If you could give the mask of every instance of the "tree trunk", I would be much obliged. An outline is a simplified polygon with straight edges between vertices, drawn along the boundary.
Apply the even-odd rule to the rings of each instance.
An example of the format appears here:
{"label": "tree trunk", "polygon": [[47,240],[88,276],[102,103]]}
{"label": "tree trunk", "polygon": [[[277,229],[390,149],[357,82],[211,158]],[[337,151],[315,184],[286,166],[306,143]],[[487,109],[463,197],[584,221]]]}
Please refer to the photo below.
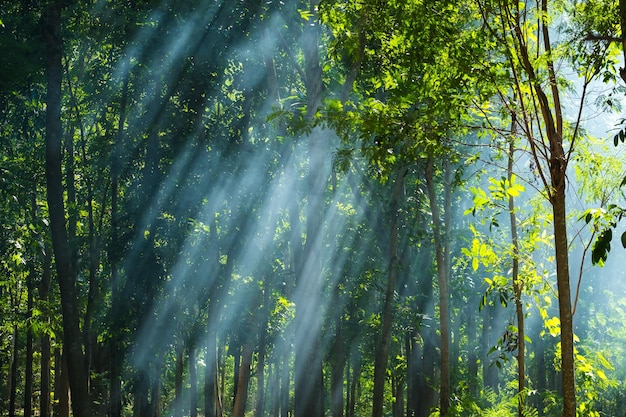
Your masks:
{"label": "tree trunk", "polygon": [[64,194],[61,169],[62,128],[61,121],[61,86],[63,70],[61,60],[62,53],[61,30],[61,1],[50,1],[47,8],[44,34],[46,49],[47,90],[46,105],[46,167],[47,193],[52,241],[61,299],[64,350],[68,360],[69,382],[73,395],[72,405],[75,417],[91,417],[88,388],[88,376],[84,366],[84,357],[82,352],[78,302],[74,272],[72,266],[71,251],[69,243],[65,220]]}
{"label": "tree trunk", "polygon": [[244,417],[247,403],[248,391],[251,369],[252,359],[254,348],[253,344],[251,340],[246,340],[242,349],[241,358],[237,380],[237,387],[233,410],[233,417]]}
{"label": "tree trunk", "polygon": [[563,401],[563,417],[576,417],[575,365],[574,358],[573,323],[571,304],[569,268],[565,189],[564,185],[565,175],[563,171],[560,180],[553,178],[553,185],[555,189],[552,199],[554,226],[554,237],[557,272],[557,281],[561,334],[561,354]]}
{"label": "tree trunk", "polygon": [[[206,346],[205,357],[204,392],[204,413],[206,417],[218,417],[218,365],[217,350],[216,329],[217,323],[213,324],[209,323]],[[211,308],[209,308],[209,320],[210,322],[214,315]]]}
{"label": "tree trunk", "polygon": [[190,391],[189,401],[190,403],[190,417],[198,417],[198,390],[197,373],[196,362],[197,364],[196,355],[196,350],[195,346],[191,346],[189,350],[189,369]]}
{"label": "tree trunk", "polygon": [[448,301],[449,297],[447,275],[445,268],[445,250],[443,238],[444,226],[441,224],[435,188],[433,166],[434,162],[432,157],[427,160],[426,175],[426,181],[432,216],[434,241],[436,254],[437,273],[439,288],[440,333],[440,353],[441,357],[440,368],[440,416],[446,417],[448,414],[450,395],[450,373],[449,312]]}
{"label": "tree trunk", "polygon": [[33,342],[32,319],[32,311],[34,307],[34,282],[35,268],[33,263],[27,279],[27,294],[26,335],[26,353],[25,376],[24,401],[24,417],[31,417],[33,411],[32,407],[33,387]]}
{"label": "tree trunk", "polygon": [[124,132],[124,125],[126,121],[126,116],[130,75],[129,73],[130,57],[126,54],[123,67],[124,75],[120,105],[120,112],[117,133],[111,160],[111,218],[110,222],[111,232],[111,242],[108,252],[108,256],[111,267],[111,285],[112,289],[111,304],[111,310],[113,314],[113,328],[110,342],[110,367],[109,417],[122,417],[122,397],[121,376],[123,356],[122,347],[122,331],[123,321],[121,316],[122,306],[122,287],[118,268],[121,256],[118,232],[119,212],[118,204],[119,192],[119,180],[121,172],[121,153],[123,148]]}
{"label": "tree trunk", "polygon": [[[50,398],[51,354],[51,345],[49,333],[45,332],[41,333],[40,341],[41,345],[40,376],[41,393],[40,398],[40,417],[50,417]],[[52,271],[51,249],[46,244],[42,270],[42,278],[39,287],[39,298],[43,305],[47,303]],[[45,317],[49,313],[44,308],[43,313]]]}
{"label": "tree trunk", "polygon": [[332,350],[334,355],[334,361],[331,373],[331,391],[330,395],[331,409],[331,417],[343,417],[343,410],[344,406],[343,402],[344,392],[343,388],[344,382],[345,354],[344,350],[343,329],[343,306],[340,302],[338,294],[338,285],[335,285],[334,294],[334,300],[333,305],[336,309],[334,320],[335,328],[335,335],[333,343],[334,347]]}
{"label": "tree trunk", "polygon": [[55,351],[55,409],[54,413],[55,417],[70,417],[70,390],[67,366],[67,356],[57,348]]}
{"label": "tree trunk", "polygon": [[269,310],[270,294],[269,281],[266,280],[263,292],[263,304],[261,308],[261,317],[258,328],[259,336],[259,343],[256,370],[257,368],[257,397],[255,411],[255,417],[263,417],[265,414],[265,375],[267,343],[267,331],[269,316]]}
{"label": "tree trunk", "polygon": [[174,417],[183,417],[183,403],[182,394],[183,382],[184,362],[183,364],[184,349],[181,345],[176,348],[176,355],[175,378],[174,385],[175,389],[174,412]]}
{"label": "tree trunk", "polygon": [[11,350],[11,354],[9,382],[9,394],[8,417],[16,417],[16,406],[17,384],[18,378],[17,378],[19,367],[18,368],[19,346],[19,334],[18,325],[14,323],[13,332],[13,345]]}
{"label": "tree trunk", "polygon": [[[512,246],[512,267],[511,278],[514,291],[516,316],[518,332],[517,337],[518,391],[518,417],[523,417],[525,400],[526,395],[525,390],[525,342],[524,315],[522,299],[524,285],[519,276],[519,247],[515,206],[514,197],[509,194],[508,206]],[[507,177],[510,185],[513,178],[514,148],[514,138],[510,138],[509,143],[507,173]],[[511,130],[512,134],[515,135],[517,124],[514,112],[512,115]]]}
{"label": "tree trunk", "polygon": [[401,222],[399,209],[400,201],[404,187],[404,179],[407,172],[407,168],[403,167],[398,170],[392,193],[391,208],[391,220],[389,237],[388,272],[387,284],[382,316],[382,329],[375,356],[373,390],[372,413],[372,417],[383,417],[384,389],[387,371],[388,358],[391,342],[391,335],[394,312],[394,296],[399,266],[398,245],[398,239],[400,224]]}
{"label": "tree trunk", "polygon": [[[294,296],[296,310],[294,322],[295,326],[295,391],[295,417],[322,417],[322,397],[323,393],[321,336],[323,311],[321,298],[322,282],[322,256],[324,195],[328,174],[328,132],[317,126],[307,139],[309,163],[307,182],[308,186],[306,220],[306,240],[303,255],[298,263],[296,271],[296,290]],[[321,103],[322,82],[318,46],[319,30],[316,16],[314,21],[304,25],[303,34],[307,100],[307,120],[311,122]],[[316,14],[317,0],[311,0],[310,7],[311,13]]]}

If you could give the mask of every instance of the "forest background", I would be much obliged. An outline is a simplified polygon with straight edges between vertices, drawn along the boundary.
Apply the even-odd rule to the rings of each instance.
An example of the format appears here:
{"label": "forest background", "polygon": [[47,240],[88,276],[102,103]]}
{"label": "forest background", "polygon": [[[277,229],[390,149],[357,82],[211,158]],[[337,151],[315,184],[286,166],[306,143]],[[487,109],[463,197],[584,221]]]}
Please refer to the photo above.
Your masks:
{"label": "forest background", "polygon": [[626,1],[504,0],[305,1],[0,0],[0,209],[0,416],[277,416],[623,416],[626,411],[626,282],[622,265],[625,168],[623,102],[625,90]]}

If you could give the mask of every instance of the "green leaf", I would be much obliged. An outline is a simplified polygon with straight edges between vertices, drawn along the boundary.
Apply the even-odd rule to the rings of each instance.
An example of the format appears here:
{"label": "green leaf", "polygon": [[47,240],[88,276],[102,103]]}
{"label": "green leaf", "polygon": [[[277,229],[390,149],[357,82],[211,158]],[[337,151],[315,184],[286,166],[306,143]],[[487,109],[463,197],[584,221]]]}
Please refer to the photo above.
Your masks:
{"label": "green leaf", "polygon": [[624,248],[626,248],[626,232],[624,232],[621,236],[621,241]]}

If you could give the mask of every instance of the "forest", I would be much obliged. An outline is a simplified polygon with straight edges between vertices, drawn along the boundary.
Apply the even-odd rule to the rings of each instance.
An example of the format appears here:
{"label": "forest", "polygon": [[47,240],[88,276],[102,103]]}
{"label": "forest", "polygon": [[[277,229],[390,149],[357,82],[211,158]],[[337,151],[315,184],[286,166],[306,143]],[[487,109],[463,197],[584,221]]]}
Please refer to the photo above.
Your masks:
{"label": "forest", "polygon": [[281,417],[626,416],[626,220],[626,115],[626,0],[285,0],[0,0],[0,417]]}

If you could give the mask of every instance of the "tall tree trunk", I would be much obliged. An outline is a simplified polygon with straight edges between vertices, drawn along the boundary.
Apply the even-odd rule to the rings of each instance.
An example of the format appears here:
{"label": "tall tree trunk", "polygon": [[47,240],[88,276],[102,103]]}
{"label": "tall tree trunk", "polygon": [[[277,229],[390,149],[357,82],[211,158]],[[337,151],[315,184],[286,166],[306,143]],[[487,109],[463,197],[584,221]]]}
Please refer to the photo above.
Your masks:
{"label": "tall tree trunk", "polygon": [[247,403],[248,392],[251,370],[252,358],[254,350],[254,346],[252,340],[248,339],[241,350],[241,359],[236,383],[237,387],[233,410],[233,417],[244,417]]}
{"label": "tall tree trunk", "polygon": [[[327,163],[328,141],[328,134],[318,127],[307,137],[309,164],[307,182],[308,187],[306,219],[307,219],[305,249],[296,270],[296,289],[294,297],[296,307],[295,326],[295,417],[322,417],[322,397],[323,393],[321,332],[323,311],[321,299],[322,283],[322,256],[324,193],[329,172]],[[317,16],[315,20],[304,25],[303,35],[307,100],[307,120],[312,121],[321,103],[322,85],[318,43],[319,34]],[[311,0],[309,8],[311,13],[316,14],[317,0]]]}
{"label": "tall tree trunk", "polygon": [[[16,407],[17,385],[18,378],[17,377],[19,369],[18,365],[19,359],[19,334],[18,325],[14,323],[13,330],[13,345],[11,349],[11,355],[9,379],[9,394],[8,417],[16,417]],[[13,319],[17,321],[17,318]]]}
{"label": "tall tree trunk", "polygon": [[[436,375],[437,337],[434,324],[429,323],[428,320],[435,317],[435,311],[433,299],[434,289],[433,276],[429,269],[423,268],[418,279],[418,293],[420,296],[418,299],[418,311],[424,318],[418,330],[422,340],[421,353],[417,359],[416,388],[415,386],[416,394],[414,398],[413,407],[416,417],[427,417],[431,414],[431,409],[437,405],[437,392],[432,382],[435,381]],[[427,247],[419,253],[417,264],[422,265],[432,262],[432,248]],[[417,207],[418,212],[421,208]]]}
{"label": "tall tree trunk", "polygon": [[33,410],[32,404],[33,390],[33,341],[32,318],[32,313],[34,306],[34,283],[35,267],[33,262],[27,278],[27,293],[26,334],[26,353],[25,376],[24,399],[24,417],[31,417]]}
{"label": "tall tree trunk", "polygon": [[[517,337],[518,389],[518,417],[523,417],[525,400],[525,342],[524,315],[522,297],[524,284],[519,276],[519,245],[517,227],[517,221],[514,197],[509,194],[508,202],[508,206],[512,246],[512,261],[511,278],[514,291],[516,316],[518,332]],[[515,137],[509,138],[507,173],[507,177],[510,186],[513,178],[514,146]],[[517,124],[515,115],[513,112],[511,124],[511,133],[515,135]]]}
{"label": "tall tree trunk", "polygon": [[434,178],[434,162],[432,156],[427,160],[426,175],[426,180],[433,224],[433,230],[436,258],[439,293],[440,331],[440,416],[445,417],[448,415],[450,395],[450,362],[449,321],[449,310],[448,303],[449,295],[445,259],[444,226],[440,219],[440,212],[435,189]]}
{"label": "tall tree trunk", "polygon": [[562,373],[561,377],[563,392],[563,417],[576,417],[575,365],[574,358],[573,323],[571,304],[568,250],[567,225],[565,194],[565,175],[563,171],[560,180],[553,177],[553,185],[555,189],[552,199],[554,226],[554,236],[557,271],[557,281],[561,334],[561,365]]}
{"label": "tall tree trunk", "polygon": [[121,315],[122,309],[122,285],[120,281],[119,266],[121,255],[118,231],[119,227],[119,209],[118,205],[119,191],[119,182],[121,171],[121,155],[123,147],[124,133],[124,126],[126,118],[130,77],[129,69],[131,57],[127,54],[124,58],[123,71],[124,75],[120,105],[120,112],[116,138],[111,158],[111,240],[108,256],[111,267],[111,289],[112,293],[111,302],[111,310],[113,314],[113,328],[110,343],[110,365],[109,417],[122,417],[122,397],[121,376],[123,356],[122,347],[122,329],[124,321]]}
{"label": "tall tree trunk", "polygon": [[258,328],[259,336],[257,363],[256,367],[257,371],[257,386],[255,414],[256,417],[263,417],[265,414],[265,398],[266,394],[265,383],[266,354],[267,350],[267,331],[269,316],[270,289],[269,284],[269,280],[265,280],[265,287],[263,290],[263,302],[260,313],[261,317]]}
{"label": "tall tree trunk", "polygon": [[178,346],[176,349],[176,362],[175,366],[174,387],[175,394],[174,407],[174,417],[183,417],[183,400],[182,395],[183,387],[184,357],[184,350],[183,346]]}
{"label": "tall tree trunk", "polygon": [[343,417],[344,380],[345,358],[343,334],[343,305],[340,300],[339,295],[339,286],[335,285],[333,292],[333,301],[332,305],[335,306],[334,321],[335,333],[333,343],[333,350],[334,358],[333,367],[331,373],[331,393],[330,391],[331,413],[331,417]]}
{"label": "tall tree trunk", "polygon": [[407,167],[400,167],[397,172],[391,199],[391,220],[389,233],[388,266],[388,273],[385,298],[383,307],[382,320],[382,328],[375,355],[372,409],[372,417],[383,417],[384,389],[387,371],[388,356],[391,344],[391,333],[394,313],[394,296],[399,267],[398,244],[399,229],[401,221],[399,208],[403,190],[404,190],[404,181],[407,171]]}
{"label": "tall tree trunk", "polygon": [[[40,384],[41,388],[40,403],[40,417],[50,417],[51,412],[50,405],[51,348],[50,335],[44,331],[40,337],[41,350],[40,369]],[[43,305],[47,304],[49,290],[52,272],[52,265],[51,250],[46,243],[44,258],[42,268],[42,278],[39,287],[39,299]],[[46,311],[44,306],[44,317],[50,313]]]}
{"label": "tall tree trunk", "polygon": [[189,369],[190,391],[189,399],[190,407],[190,417],[198,417],[198,390],[196,361],[196,349],[194,345],[189,348]]}
{"label": "tall tree trunk", "polygon": [[55,351],[55,408],[54,413],[55,417],[70,417],[70,391],[67,362],[67,358],[65,354],[61,352],[61,350],[57,348]]}
{"label": "tall tree trunk", "polygon": [[46,105],[46,163],[47,197],[49,210],[51,234],[61,298],[64,350],[68,358],[69,384],[73,394],[72,405],[75,417],[91,417],[88,388],[88,376],[84,366],[84,356],[82,351],[79,318],[78,298],[65,219],[61,162],[62,135],[61,114],[61,86],[63,70],[61,59],[62,53],[61,30],[61,1],[51,0],[48,4],[46,15],[46,26],[44,32],[46,52],[47,90]]}
{"label": "tall tree trunk", "polygon": [[[217,351],[216,331],[215,327],[217,323],[214,325],[210,323],[206,340],[205,362],[206,364],[204,378],[204,413],[206,417],[217,417],[217,382],[218,374]],[[214,314],[210,313],[213,309],[209,308],[209,322],[213,318]]]}

